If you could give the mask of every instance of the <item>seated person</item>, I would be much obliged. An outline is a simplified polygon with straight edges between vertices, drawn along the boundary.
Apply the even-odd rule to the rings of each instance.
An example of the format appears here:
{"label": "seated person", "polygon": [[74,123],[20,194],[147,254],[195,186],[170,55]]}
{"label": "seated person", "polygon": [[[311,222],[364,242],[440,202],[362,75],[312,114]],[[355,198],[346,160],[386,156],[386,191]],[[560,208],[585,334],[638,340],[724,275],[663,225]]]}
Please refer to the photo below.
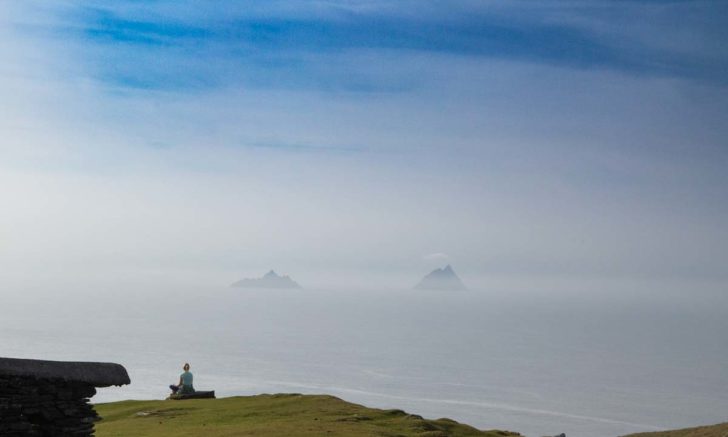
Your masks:
{"label": "seated person", "polygon": [[185,363],[183,367],[184,373],[181,373],[178,385],[169,385],[173,395],[178,394],[193,394],[195,391],[193,385],[193,375],[189,371],[190,366],[189,363]]}

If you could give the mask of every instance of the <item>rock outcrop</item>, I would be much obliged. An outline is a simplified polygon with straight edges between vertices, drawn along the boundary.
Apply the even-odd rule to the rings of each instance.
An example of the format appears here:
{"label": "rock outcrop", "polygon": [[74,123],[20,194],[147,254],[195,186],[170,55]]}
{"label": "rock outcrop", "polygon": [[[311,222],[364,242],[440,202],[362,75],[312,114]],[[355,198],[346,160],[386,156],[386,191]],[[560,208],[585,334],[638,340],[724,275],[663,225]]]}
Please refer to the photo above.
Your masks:
{"label": "rock outcrop", "polygon": [[99,419],[94,409],[89,403],[89,399],[96,394],[96,387],[119,386],[129,384],[130,380],[125,368],[119,364],[83,362],[66,362],[5,358],[0,358],[0,436],[49,436],[92,436],[94,432],[94,422]]}

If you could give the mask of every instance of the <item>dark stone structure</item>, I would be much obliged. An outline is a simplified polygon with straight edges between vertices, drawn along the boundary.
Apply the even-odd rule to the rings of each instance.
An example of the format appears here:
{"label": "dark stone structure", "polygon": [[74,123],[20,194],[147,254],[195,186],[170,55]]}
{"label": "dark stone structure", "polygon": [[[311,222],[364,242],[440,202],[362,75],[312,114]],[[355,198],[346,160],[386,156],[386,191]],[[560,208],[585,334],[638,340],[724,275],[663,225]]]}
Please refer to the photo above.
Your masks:
{"label": "dark stone structure", "polygon": [[0,435],[9,437],[22,436],[47,437],[56,436],[92,436],[94,432],[94,423],[99,417],[89,403],[90,398],[96,394],[96,387],[120,386],[131,383],[125,368],[119,364],[83,362],[65,362],[4,358],[0,358]]}
{"label": "dark stone structure", "polygon": [[215,398],[215,391],[195,391],[194,393],[184,394],[173,394],[168,397],[167,400],[176,400],[199,399],[206,399]]}

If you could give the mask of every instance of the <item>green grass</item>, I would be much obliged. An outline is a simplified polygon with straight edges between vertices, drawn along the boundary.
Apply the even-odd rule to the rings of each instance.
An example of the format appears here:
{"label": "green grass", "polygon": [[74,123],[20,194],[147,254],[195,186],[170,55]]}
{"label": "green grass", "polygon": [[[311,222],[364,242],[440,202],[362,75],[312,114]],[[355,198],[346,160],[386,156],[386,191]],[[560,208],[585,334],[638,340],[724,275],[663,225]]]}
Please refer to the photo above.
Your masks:
{"label": "green grass", "polygon": [[333,396],[289,394],[265,395],[178,401],[126,401],[94,405],[103,419],[96,424],[96,437],[173,436],[201,436],[206,437],[229,436],[362,436],[420,437],[471,436],[487,437],[514,436],[519,434],[502,431],[481,431],[469,426],[447,419],[428,420],[397,410],[385,410],[373,409],[346,402]]}
{"label": "green grass", "polygon": [[685,429],[668,431],[633,434],[625,437],[728,437],[728,423],[718,424],[719,425],[705,426]]}

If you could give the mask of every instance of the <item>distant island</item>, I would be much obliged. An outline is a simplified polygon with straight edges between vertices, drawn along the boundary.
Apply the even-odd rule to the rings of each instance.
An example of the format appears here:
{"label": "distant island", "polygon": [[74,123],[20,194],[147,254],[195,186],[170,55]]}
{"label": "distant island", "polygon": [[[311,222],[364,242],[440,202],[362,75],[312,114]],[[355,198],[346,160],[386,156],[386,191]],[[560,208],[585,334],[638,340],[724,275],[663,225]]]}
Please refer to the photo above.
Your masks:
{"label": "distant island", "polygon": [[450,265],[448,265],[444,268],[439,268],[426,275],[415,287],[415,289],[440,290],[468,290],[456,274]]}
{"label": "distant island", "polygon": [[249,278],[243,279],[231,284],[231,287],[250,288],[282,289],[298,289],[302,288],[299,284],[294,281],[288,276],[285,275],[281,276],[275,273],[272,269],[261,278]]}

